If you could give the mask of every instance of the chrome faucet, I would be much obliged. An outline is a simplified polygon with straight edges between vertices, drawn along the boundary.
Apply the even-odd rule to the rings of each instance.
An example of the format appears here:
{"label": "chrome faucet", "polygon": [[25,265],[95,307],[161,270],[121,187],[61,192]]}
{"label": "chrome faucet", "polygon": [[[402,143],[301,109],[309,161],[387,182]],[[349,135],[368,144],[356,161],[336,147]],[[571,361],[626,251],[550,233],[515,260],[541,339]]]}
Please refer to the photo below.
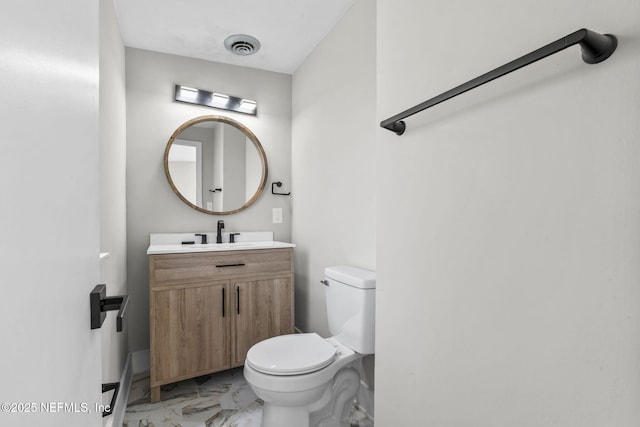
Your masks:
{"label": "chrome faucet", "polygon": [[222,220],[218,220],[217,225],[217,233],[216,242],[218,243],[222,243],[222,231],[220,230],[224,229],[224,221]]}

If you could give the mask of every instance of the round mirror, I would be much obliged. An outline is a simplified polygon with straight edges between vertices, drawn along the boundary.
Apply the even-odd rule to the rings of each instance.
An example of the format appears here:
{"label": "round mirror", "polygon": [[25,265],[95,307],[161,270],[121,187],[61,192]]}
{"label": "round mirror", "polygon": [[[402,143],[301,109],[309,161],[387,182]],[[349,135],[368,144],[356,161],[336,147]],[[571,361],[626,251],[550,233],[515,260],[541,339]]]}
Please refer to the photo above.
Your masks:
{"label": "round mirror", "polygon": [[184,123],[171,135],[164,153],[164,165],[167,178],[172,189],[180,199],[193,208],[204,213],[218,215],[226,215],[244,210],[257,200],[265,187],[268,170],[266,156],[262,146],[257,138],[247,127],[232,119],[222,116],[209,115],[195,118]]}

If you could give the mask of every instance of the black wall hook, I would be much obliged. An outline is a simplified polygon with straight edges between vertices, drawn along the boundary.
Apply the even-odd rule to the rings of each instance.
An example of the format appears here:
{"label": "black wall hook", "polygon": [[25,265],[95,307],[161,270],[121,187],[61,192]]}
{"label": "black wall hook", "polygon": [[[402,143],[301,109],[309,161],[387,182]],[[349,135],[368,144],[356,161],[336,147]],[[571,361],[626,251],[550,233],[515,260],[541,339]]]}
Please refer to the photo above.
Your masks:
{"label": "black wall hook", "polygon": [[280,187],[283,185],[282,182],[278,181],[279,182],[274,182],[273,181],[271,190],[272,194],[276,195],[280,195],[287,196],[291,194],[291,192],[285,193],[279,193],[275,192],[274,187],[275,186]]}

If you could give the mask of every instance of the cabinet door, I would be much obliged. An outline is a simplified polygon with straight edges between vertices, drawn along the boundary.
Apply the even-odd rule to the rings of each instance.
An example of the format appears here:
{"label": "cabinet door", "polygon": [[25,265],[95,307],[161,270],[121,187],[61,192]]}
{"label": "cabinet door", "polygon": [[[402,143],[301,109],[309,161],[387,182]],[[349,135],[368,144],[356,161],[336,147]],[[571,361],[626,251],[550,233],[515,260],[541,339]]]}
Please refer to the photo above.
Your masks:
{"label": "cabinet door", "polygon": [[285,276],[276,278],[248,280],[231,282],[235,305],[233,322],[234,328],[232,355],[232,366],[239,366],[244,364],[246,354],[250,347],[260,341],[278,335],[293,333],[294,329],[293,280],[292,276]]}
{"label": "cabinet door", "polygon": [[160,289],[151,290],[151,342],[152,386],[162,384],[230,368],[229,329],[230,314],[228,308],[228,281],[203,283]]}

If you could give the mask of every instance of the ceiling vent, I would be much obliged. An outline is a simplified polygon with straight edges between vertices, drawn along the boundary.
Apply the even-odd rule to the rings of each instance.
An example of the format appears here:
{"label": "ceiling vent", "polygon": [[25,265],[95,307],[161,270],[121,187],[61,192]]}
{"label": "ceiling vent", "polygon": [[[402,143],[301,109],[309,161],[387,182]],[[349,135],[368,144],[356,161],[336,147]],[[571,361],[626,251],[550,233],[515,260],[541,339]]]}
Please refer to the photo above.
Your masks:
{"label": "ceiling vent", "polygon": [[255,53],[260,49],[261,45],[259,41],[255,38],[251,36],[242,34],[236,34],[228,37],[224,40],[224,44],[227,50],[232,53],[238,55],[244,56],[251,55]]}

